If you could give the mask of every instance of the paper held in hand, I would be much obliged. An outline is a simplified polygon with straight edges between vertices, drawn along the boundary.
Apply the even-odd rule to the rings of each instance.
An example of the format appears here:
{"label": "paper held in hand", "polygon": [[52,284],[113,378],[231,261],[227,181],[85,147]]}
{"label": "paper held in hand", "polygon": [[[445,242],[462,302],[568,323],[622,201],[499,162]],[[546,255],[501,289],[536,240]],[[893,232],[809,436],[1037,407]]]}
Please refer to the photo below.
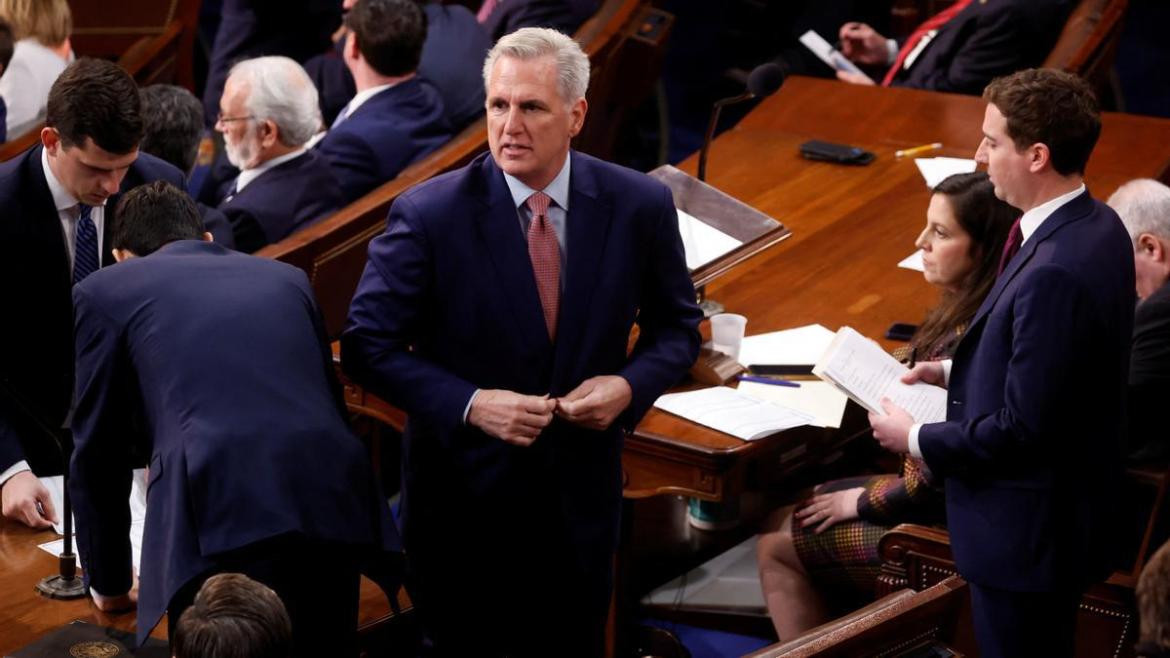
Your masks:
{"label": "paper held in hand", "polygon": [[899,378],[909,370],[874,342],[849,327],[842,327],[812,370],[813,374],[832,384],[868,411],[885,415],[880,402],[885,397],[907,411],[919,423],[941,422],[946,419],[947,391],[943,388],[919,382],[912,385],[903,384]]}

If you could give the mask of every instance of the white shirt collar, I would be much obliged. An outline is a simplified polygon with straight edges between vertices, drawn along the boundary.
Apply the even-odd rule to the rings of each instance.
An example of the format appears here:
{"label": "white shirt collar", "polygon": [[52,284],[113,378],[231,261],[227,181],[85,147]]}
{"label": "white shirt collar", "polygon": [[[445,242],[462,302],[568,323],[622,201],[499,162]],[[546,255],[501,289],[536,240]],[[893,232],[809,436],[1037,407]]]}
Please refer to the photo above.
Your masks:
{"label": "white shirt collar", "polygon": [[270,169],[292,160],[306,152],[307,148],[303,146],[292,152],[268,160],[255,167],[241,171],[236,182],[236,194],[243,190],[248,184]]}
{"label": "white shirt collar", "polygon": [[1058,209],[1085,192],[1086,187],[1083,182],[1077,189],[1050,200],[1024,213],[1020,220],[1020,227],[1022,239],[1021,244],[1026,241],[1045,220]]}
{"label": "white shirt collar", "polygon": [[[569,188],[571,155],[566,152],[565,161],[559,173],[542,191],[549,196],[558,207],[567,212],[569,208]],[[516,207],[519,208],[536,191],[511,175],[504,173],[504,177]]]}
{"label": "white shirt collar", "polygon": [[73,209],[77,207],[80,202],[64,188],[50,168],[47,149],[42,148],[42,153],[41,162],[47,184],[53,199],[56,210],[61,211]]}
{"label": "white shirt collar", "polygon": [[353,114],[358,108],[371,98],[381,92],[396,86],[397,82],[373,87],[357,92],[346,107],[344,111],[347,118]]}

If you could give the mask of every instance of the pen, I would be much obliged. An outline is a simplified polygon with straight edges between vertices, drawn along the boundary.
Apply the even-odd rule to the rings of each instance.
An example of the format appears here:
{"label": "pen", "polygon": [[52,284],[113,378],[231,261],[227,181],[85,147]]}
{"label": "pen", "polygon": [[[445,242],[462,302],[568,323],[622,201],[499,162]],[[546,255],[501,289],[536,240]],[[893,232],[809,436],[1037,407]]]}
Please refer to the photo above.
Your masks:
{"label": "pen", "polygon": [[915,156],[935,150],[941,149],[943,147],[942,143],[937,143],[937,142],[907,149],[895,151],[895,158],[901,158]]}
{"label": "pen", "polygon": [[740,375],[736,378],[740,381],[751,382],[772,385],[790,387],[800,387],[799,383],[793,381],[748,375]]}

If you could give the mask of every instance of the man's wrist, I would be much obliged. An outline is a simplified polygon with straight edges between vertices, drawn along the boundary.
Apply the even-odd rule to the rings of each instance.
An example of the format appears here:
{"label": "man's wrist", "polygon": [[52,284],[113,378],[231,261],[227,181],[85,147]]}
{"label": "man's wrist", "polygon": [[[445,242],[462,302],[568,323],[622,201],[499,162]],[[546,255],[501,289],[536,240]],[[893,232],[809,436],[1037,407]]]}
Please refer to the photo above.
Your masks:
{"label": "man's wrist", "polygon": [[462,419],[462,423],[467,426],[471,408],[474,401],[482,389],[477,389],[471,394],[463,412]]}
{"label": "man's wrist", "polygon": [[19,473],[31,470],[26,460],[20,460],[1,473],[0,474],[0,488],[10,479]]}

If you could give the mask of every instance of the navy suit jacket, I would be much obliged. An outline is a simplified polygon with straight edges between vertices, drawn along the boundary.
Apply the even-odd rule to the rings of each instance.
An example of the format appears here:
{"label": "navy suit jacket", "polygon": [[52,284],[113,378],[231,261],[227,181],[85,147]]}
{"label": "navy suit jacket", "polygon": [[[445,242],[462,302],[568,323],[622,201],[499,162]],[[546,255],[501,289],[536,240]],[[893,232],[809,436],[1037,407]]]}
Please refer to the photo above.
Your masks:
{"label": "navy suit jacket", "polygon": [[[47,183],[41,161],[43,147],[38,145],[0,166],[0,244],[12,246],[0,263],[0,295],[10,320],[0,323],[0,344],[11,347],[0,361],[0,378],[8,385],[0,388],[0,471],[25,458],[39,475],[62,471],[60,454],[41,426],[56,429],[63,425],[72,401],[74,365],[72,329],[73,321],[71,268],[61,223]],[[104,218],[102,266],[113,264],[110,233],[117,204],[123,192],[146,182],[165,180],[183,190],[184,176],[176,167],[142,152],[126,173],[119,193],[107,199]],[[10,393],[16,393],[21,403],[12,401]],[[25,408],[39,419],[39,423],[27,414]]]}
{"label": "navy suit jacket", "polygon": [[442,101],[438,93],[428,81],[416,76],[370,97],[341,123],[330,129],[315,148],[327,161],[340,188],[343,203],[352,202],[378,186],[394,178],[408,165],[443,145],[453,134],[444,115]]}
{"label": "navy suit jacket", "polygon": [[1058,209],[1042,223],[1009,264],[979,308],[955,352],[949,388],[947,422],[922,426],[919,446],[932,472],[946,480],[947,523],[959,573],[975,584],[1011,591],[1050,591],[1084,585],[1107,574],[1114,481],[1118,472],[1135,293],[1132,244],[1116,213],[1085,193]]}
{"label": "navy suit jacket", "polygon": [[[300,156],[269,169],[248,184],[242,191],[218,205],[218,209],[226,216],[232,227],[236,248],[241,251],[250,253],[279,240],[324,218],[344,205],[344,199],[326,160],[312,149]],[[229,188],[235,183],[232,179],[224,184]]]}
{"label": "navy suit jacket", "polygon": [[[483,115],[485,95],[481,68],[492,41],[469,9],[456,4],[447,5],[431,1],[423,7],[427,20],[427,35],[421,52],[418,73],[432,83],[442,97],[445,116],[457,131]],[[315,56],[305,63],[305,68],[318,90],[322,114],[326,124],[330,124],[356,93],[356,85],[340,54],[343,42],[339,42],[336,47],[323,54]]]}
{"label": "navy suit jacket", "polygon": [[1067,17],[1076,3],[1071,0],[988,0],[973,2],[942,27],[909,69],[899,71],[891,85],[978,95],[993,78],[1041,64],[1057,40]]}
{"label": "navy suit jacket", "polygon": [[212,234],[216,243],[229,248],[235,248],[235,240],[231,225],[226,216],[216,208],[197,202],[197,206],[203,222],[204,230]]}
{"label": "navy suit jacket", "polygon": [[524,27],[546,27],[571,35],[588,19],[597,11],[601,4],[600,0],[500,0],[498,5],[483,24],[493,43],[503,36]]}
{"label": "navy suit jacket", "polygon": [[306,275],[283,263],[240,254],[201,240],[172,242],[153,254],[98,271],[76,286],[77,403],[73,423],[76,446],[70,469],[78,542],[90,586],[107,596],[126,592],[131,584],[128,499],[132,473],[125,462],[127,416],[141,410],[152,442],[138,604],[140,641],[155,626],[175,592],[190,579],[214,567],[216,555],[291,532],[319,540],[398,550],[397,534],[361,441],[350,433],[345,406],[333,374],[332,356]]}
{"label": "navy suit jacket", "polygon": [[[563,290],[555,344],[549,341],[524,235],[506,183],[490,154],[484,154],[465,167],[416,186],[393,202],[386,232],[370,243],[368,262],[356,292],[342,339],[342,365],[355,380],[409,413],[404,446],[404,538],[410,555],[451,539],[490,518],[504,527],[526,527],[564,540],[563,556],[589,566],[586,573],[605,574],[616,544],[621,490],[620,462],[623,427],[631,429],[663,391],[683,376],[698,354],[700,313],[686,267],[671,194],[664,186],[643,175],[572,151]],[[625,377],[633,390],[632,402],[621,418],[605,431],[588,430],[556,419],[528,449],[512,446],[462,422],[465,409],[475,389],[506,389],[524,394],[562,396],[591,376],[616,374]],[[636,320],[641,333],[632,353],[627,357],[629,331]],[[517,537],[494,536],[493,545],[512,546]]]}
{"label": "navy suit jacket", "polygon": [[1162,406],[1170,397],[1170,283],[1166,283],[1137,306],[1129,376],[1129,450],[1140,449],[1139,457],[1143,460],[1164,459],[1170,455],[1170,439],[1165,430],[1165,414]]}

